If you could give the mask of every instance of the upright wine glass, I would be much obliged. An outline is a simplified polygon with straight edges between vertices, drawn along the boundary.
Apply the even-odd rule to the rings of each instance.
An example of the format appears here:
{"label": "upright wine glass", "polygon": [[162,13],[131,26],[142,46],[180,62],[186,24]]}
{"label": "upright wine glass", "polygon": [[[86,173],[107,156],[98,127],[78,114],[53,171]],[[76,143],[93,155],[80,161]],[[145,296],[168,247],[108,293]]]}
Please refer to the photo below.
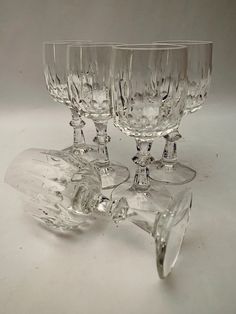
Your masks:
{"label": "upright wine glass", "polygon": [[110,67],[112,48],[112,43],[93,43],[95,44],[81,45],[80,44],[69,46],[68,51],[68,81],[70,97],[73,103],[76,103],[78,107],[82,110],[87,118],[92,119],[95,125],[97,133],[95,140],[98,147],[98,155],[95,164],[100,172],[102,183],[102,188],[107,189],[112,188],[127,180],[129,177],[129,171],[127,167],[110,161],[107,147],[107,143],[111,140],[107,133],[107,125],[108,121],[112,116],[112,112],[110,94]]}
{"label": "upright wine glass", "polygon": [[[167,41],[170,43],[185,45],[188,51],[188,58],[187,77],[188,89],[185,107],[184,114],[192,113],[200,109],[206,100],[209,88],[212,69],[212,42],[204,41]],[[166,141],[164,151],[161,159],[153,163],[150,167],[150,175],[152,179],[170,184],[183,184],[192,181],[196,175],[196,171],[189,167],[178,162],[177,155],[177,146],[176,142],[181,136],[177,130],[176,130],[165,136]]]}
{"label": "upright wine glass", "polygon": [[179,119],[183,111],[186,92],[187,48],[182,46],[165,44],[143,45],[122,45],[113,47],[112,82],[112,101],[114,113],[114,125],[127,135],[136,138],[137,154],[132,158],[137,167],[133,182],[126,182],[115,189],[111,195],[115,198],[122,196],[126,197],[130,207],[144,211],[152,211],[157,210],[158,206],[166,208],[166,202],[170,202],[170,197],[167,190],[154,182],[150,183],[148,165],[153,159],[150,154],[152,143],[156,137],[165,135],[177,128]]}
{"label": "upright wine glass", "polygon": [[73,104],[69,98],[68,90],[67,77],[67,45],[74,43],[87,43],[90,41],[73,41],[65,40],[67,41],[45,42],[43,45],[43,55],[44,73],[46,82],[46,86],[50,94],[55,101],[61,103],[65,104],[71,111],[72,117],[70,124],[73,128],[74,132],[73,141],[73,145],[65,150],[69,153],[77,155],[83,155],[83,157],[89,160],[93,160],[97,149],[93,146],[86,144],[83,132],[83,128],[85,124],[81,117],[82,112],[81,112],[80,108]]}

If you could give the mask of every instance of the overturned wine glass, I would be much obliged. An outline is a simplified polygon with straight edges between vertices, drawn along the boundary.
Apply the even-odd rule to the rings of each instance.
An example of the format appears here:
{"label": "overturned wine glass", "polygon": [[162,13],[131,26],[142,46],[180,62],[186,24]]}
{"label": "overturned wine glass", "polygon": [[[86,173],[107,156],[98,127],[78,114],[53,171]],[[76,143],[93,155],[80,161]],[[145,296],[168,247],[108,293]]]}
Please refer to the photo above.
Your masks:
{"label": "overturned wine glass", "polygon": [[126,199],[122,198],[113,200],[107,198],[101,194],[101,179],[99,173],[93,165],[82,159],[77,158],[65,151],[61,151],[38,149],[29,149],[18,155],[9,167],[5,176],[5,182],[24,194],[31,206],[31,215],[39,221],[51,228],[63,231],[74,230],[78,229],[95,217],[104,216],[110,217],[116,223],[127,219],[152,236],[155,240],[156,252],[156,260],[157,268],[160,278],[165,278],[170,272],[175,263],[178,256],[188,222],[190,211],[192,204],[192,195],[190,190],[184,190],[171,197],[167,207],[149,212],[129,208]]}

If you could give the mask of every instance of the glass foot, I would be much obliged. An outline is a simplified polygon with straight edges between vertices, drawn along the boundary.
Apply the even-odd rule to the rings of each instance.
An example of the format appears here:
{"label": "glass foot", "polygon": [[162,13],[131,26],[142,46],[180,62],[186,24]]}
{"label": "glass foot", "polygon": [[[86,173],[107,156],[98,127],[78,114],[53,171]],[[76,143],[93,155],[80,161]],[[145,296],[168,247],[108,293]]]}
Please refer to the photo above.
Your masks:
{"label": "glass foot", "polygon": [[94,161],[97,157],[98,155],[98,151],[96,146],[92,145],[83,144],[78,147],[74,147],[73,145],[67,148],[63,149],[63,151],[68,153],[71,154],[76,157],[76,156],[81,157],[90,162],[90,161]]}
{"label": "glass foot", "polygon": [[156,263],[158,272],[161,279],[165,278],[169,275],[176,263],[182,244],[188,224],[192,205],[192,194],[190,190],[186,190],[179,193],[175,198],[172,205],[169,210],[164,213],[159,214],[156,219],[156,225],[155,231],[153,235],[155,239],[156,247]]}
{"label": "glass foot", "polygon": [[150,178],[156,181],[162,182],[168,184],[179,185],[187,183],[192,181],[196,176],[196,171],[193,169],[177,162],[176,164],[168,165],[164,165],[161,161],[157,161],[150,165],[149,166],[150,174]]}
{"label": "glass foot", "polygon": [[129,169],[126,167],[125,166],[114,163],[111,162],[109,166],[105,167],[100,167],[96,166],[99,171],[101,177],[102,185],[102,189],[110,189],[115,187],[119,185],[129,179],[130,173],[129,174]]}
{"label": "glass foot", "polygon": [[138,210],[144,213],[146,212],[152,213],[161,212],[165,210],[169,205],[172,200],[172,196],[170,192],[166,188],[155,183],[151,184],[149,188],[144,190],[136,189],[131,180],[130,180],[118,186],[112,193],[112,199],[116,200],[122,197],[126,197],[129,207],[132,209]]}

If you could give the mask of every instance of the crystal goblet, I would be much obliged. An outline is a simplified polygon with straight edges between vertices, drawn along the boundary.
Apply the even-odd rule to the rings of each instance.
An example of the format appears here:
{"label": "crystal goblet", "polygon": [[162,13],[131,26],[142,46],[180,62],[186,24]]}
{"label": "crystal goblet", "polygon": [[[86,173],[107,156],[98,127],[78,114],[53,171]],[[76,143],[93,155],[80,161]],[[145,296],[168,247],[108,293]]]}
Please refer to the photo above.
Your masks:
{"label": "crystal goblet", "polygon": [[110,140],[110,138],[107,134],[107,123],[112,117],[112,111],[110,95],[110,67],[112,48],[112,43],[91,43],[93,44],[84,45],[76,44],[68,47],[68,81],[70,97],[75,104],[82,110],[85,116],[94,122],[97,134],[95,141],[98,147],[98,156],[94,163],[98,167],[101,177],[103,190],[115,187],[129,178],[129,172],[128,168],[115,162],[110,161],[108,151],[107,144]]}
{"label": "crystal goblet", "polygon": [[[184,45],[187,47],[188,53],[187,80],[188,88],[186,101],[184,115],[195,112],[200,109],[206,100],[210,84],[212,68],[212,42],[204,41],[168,41],[168,43],[172,43]],[[189,167],[178,162],[177,155],[177,145],[176,141],[181,138],[181,134],[176,130],[165,136],[166,141],[163,153],[161,159],[153,163],[150,167],[150,175],[152,179],[170,184],[183,184],[192,181],[196,175],[196,171]]]}
{"label": "crystal goblet", "polygon": [[40,149],[28,149],[16,157],[9,167],[5,176],[5,182],[7,183],[23,194],[27,203],[27,212],[33,216],[36,220],[53,230],[64,232],[69,232],[77,230],[87,230],[90,225],[95,222],[95,218],[104,217],[110,217],[116,223],[123,220],[127,220],[133,223],[152,236],[155,241],[156,253],[156,262],[157,268],[160,278],[164,278],[169,274],[175,263],[178,256],[188,222],[192,201],[192,196],[191,192],[187,190],[178,192],[173,198],[166,208],[162,208],[162,212],[158,211],[147,214],[142,211],[129,208],[125,199],[113,200],[107,198],[101,194],[101,182],[99,174],[92,164],[65,151],[60,151]]}
{"label": "crystal goblet", "polygon": [[68,90],[67,77],[67,45],[80,42],[86,44],[90,41],[76,41],[64,40],[66,41],[45,42],[43,46],[43,53],[44,73],[46,84],[47,89],[49,93],[56,102],[62,103],[66,105],[70,110],[72,115],[72,119],[70,124],[73,128],[73,145],[65,150],[77,155],[83,155],[83,157],[89,160],[93,160],[95,157],[96,150],[95,146],[89,145],[86,144],[83,132],[83,128],[85,124],[81,117],[82,116],[82,112],[77,106],[73,104],[69,98]]}
{"label": "crystal goblet", "polygon": [[153,140],[157,137],[165,135],[177,128],[179,119],[182,115],[186,93],[187,48],[181,46],[164,44],[146,45],[132,45],[122,45],[113,47],[112,81],[112,102],[114,113],[114,125],[127,135],[136,138],[137,154],[132,158],[137,167],[133,182],[126,182],[115,189],[112,194],[114,198],[122,196],[126,197],[130,207],[146,211],[156,211],[158,207],[163,208],[169,203],[170,195],[168,190],[157,184],[149,181],[149,171],[148,166],[153,160],[150,152]]}

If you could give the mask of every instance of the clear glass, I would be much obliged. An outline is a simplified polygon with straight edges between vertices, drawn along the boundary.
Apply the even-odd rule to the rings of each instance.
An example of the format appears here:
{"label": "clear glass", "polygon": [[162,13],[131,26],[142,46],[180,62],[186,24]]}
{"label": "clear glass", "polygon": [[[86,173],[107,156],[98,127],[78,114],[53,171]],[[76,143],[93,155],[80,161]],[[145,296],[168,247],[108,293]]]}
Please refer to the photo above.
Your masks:
{"label": "clear glass", "polygon": [[[28,149],[17,156],[9,167],[5,176],[5,182],[26,195],[26,202],[32,216],[49,227],[62,230],[67,230],[79,228],[86,223],[91,220],[88,209],[94,205],[90,195],[97,195],[100,191],[101,183],[99,175],[96,171],[89,163],[66,151],[61,151],[38,149]],[[88,198],[84,203],[80,195]],[[76,203],[78,206],[79,210],[73,210]],[[78,191],[83,191],[84,194],[77,194]]]}
{"label": "clear glass", "polygon": [[102,188],[107,189],[112,188],[127,180],[129,177],[129,172],[128,168],[115,162],[110,161],[107,145],[111,138],[107,135],[107,123],[112,116],[112,112],[110,94],[110,64],[112,48],[111,44],[107,43],[93,43],[95,44],[83,45],[73,45],[68,48],[68,81],[70,96],[72,100],[83,112],[86,117],[93,120],[96,129],[97,135],[94,140],[97,144],[98,150],[98,156],[94,162],[100,173],[102,182]]}
{"label": "clear glass", "polygon": [[[187,77],[188,89],[184,113],[185,115],[196,111],[200,109],[206,100],[210,84],[212,68],[212,49],[213,45],[212,42],[196,41],[169,41],[169,43],[178,43],[186,46],[188,51],[188,58]],[[162,158],[151,165],[150,170],[150,175],[152,179],[170,184],[183,184],[192,181],[196,175],[196,171],[189,167],[178,162],[177,155],[177,144],[176,142],[181,136],[178,131],[175,131],[165,136],[166,142]]]}
{"label": "clear glass", "polygon": [[[83,128],[85,124],[81,117],[82,116],[82,112],[79,107],[72,103],[69,97],[68,89],[67,76],[67,45],[74,43],[78,43],[78,41],[71,41],[45,42],[43,46],[43,54],[44,74],[46,82],[46,86],[49,93],[56,102],[63,103],[70,109],[72,117],[70,124],[73,128],[73,145],[66,149],[73,154],[78,155],[82,155],[89,160],[94,160],[96,151],[96,147],[91,145],[86,144],[83,132]],[[81,41],[81,43],[87,43],[90,41]]]}
{"label": "clear glass", "polygon": [[188,191],[180,191],[177,195],[167,210],[163,213],[157,215],[154,225],[155,226],[153,235],[155,239],[156,245],[156,262],[157,268],[160,278],[164,279],[166,277],[170,274],[177,260],[184,238],[189,220],[190,216],[190,212],[192,205],[192,194]]}
{"label": "clear glass", "polygon": [[156,44],[154,45],[123,45],[113,47],[113,62],[111,74],[112,80],[112,101],[114,113],[114,124],[124,133],[129,136],[134,137],[136,141],[137,153],[133,158],[133,162],[137,165],[136,173],[132,182],[126,182],[115,189],[112,194],[114,198],[122,196],[126,197],[130,207],[150,212],[156,211],[157,207],[164,208],[169,204],[170,196],[169,191],[154,182],[150,182],[148,165],[154,160],[150,153],[153,140],[157,137],[165,135],[174,130],[178,127],[179,120],[183,113],[186,94],[187,49],[185,47],[165,44]]}
{"label": "clear glass", "polygon": [[184,235],[187,224],[192,203],[192,195],[189,190],[181,191],[174,191],[167,207],[149,213],[145,211],[128,208],[127,201],[123,198],[116,200],[112,200],[107,198],[101,194],[101,180],[99,174],[93,165],[82,159],[63,151],[57,151],[38,149],[29,149],[18,155],[9,167],[5,176],[5,182],[23,194],[27,203],[28,212],[38,221],[53,230],[66,231],[87,230],[90,225],[95,222],[95,218],[107,216],[117,223],[126,219],[142,229],[154,238],[156,247],[156,262],[159,276],[164,279],[170,272],[177,258]]}

